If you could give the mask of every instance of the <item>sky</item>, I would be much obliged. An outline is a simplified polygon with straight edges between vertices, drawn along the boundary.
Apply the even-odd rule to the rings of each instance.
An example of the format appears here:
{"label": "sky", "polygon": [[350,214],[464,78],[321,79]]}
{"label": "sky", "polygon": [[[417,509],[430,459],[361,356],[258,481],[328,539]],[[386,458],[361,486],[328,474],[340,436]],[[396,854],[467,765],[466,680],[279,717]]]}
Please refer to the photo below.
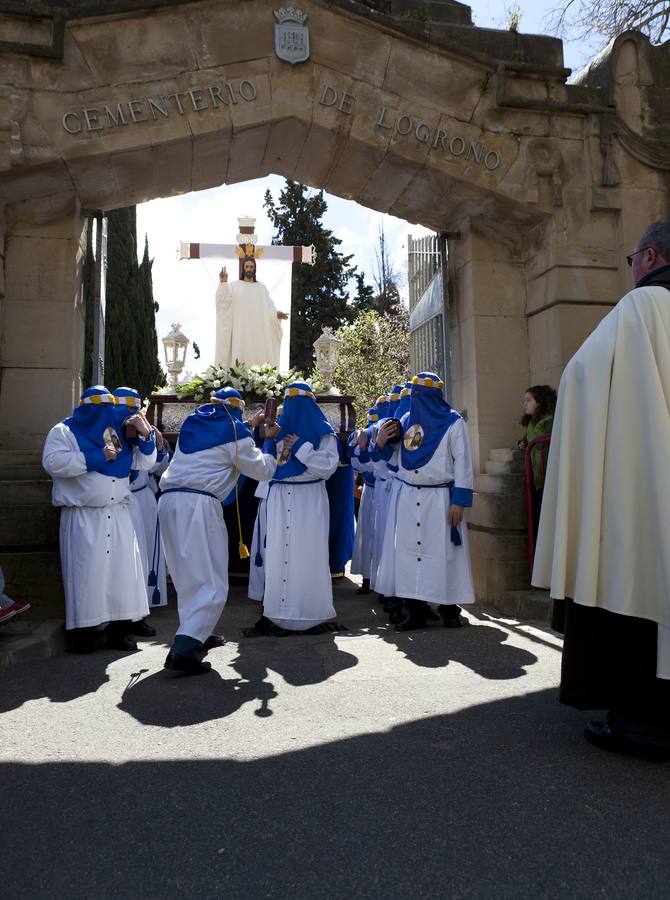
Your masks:
{"label": "sky", "polygon": [[[149,202],[137,206],[138,251],[142,254],[145,232],[148,236],[150,254],[153,258],[154,297],[158,303],[157,326],[161,359],[163,354],[160,338],[168,333],[173,322],[180,323],[184,334],[199,345],[201,356],[197,361],[190,346],[184,371],[193,374],[204,370],[214,359],[214,296],[218,279],[218,267],[201,261],[177,260],[177,242],[235,243],[238,216],[255,216],[259,244],[271,244],[273,229],[262,206],[265,193],[269,188],[276,200],[284,183],[283,177],[271,177]],[[323,222],[341,240],[340,253],[354,255],[353,261],[372,283],[379,229],[383,226],[393,266],[400,272],[400,291],[406,302],[407,234],[417,237],[430,233],[427,229],[326,194],[328,206]],[[513,4],[494,0],[471,0],[474,23],[480,27],[505,28]],[[519,30],[524,33],[546,33],[548,15],[559,0],[533,0],[523,4]],[[265,275],[259,270],[259,279],[265,282],[279,308],[288,309],[290,287],[285,273],[269,272],[266,265]],[[564,42],[565,64],[577,71],[594,54],[594,49],[574,42]],[[287,341],[282,345],[282,370],[287,367]]]}

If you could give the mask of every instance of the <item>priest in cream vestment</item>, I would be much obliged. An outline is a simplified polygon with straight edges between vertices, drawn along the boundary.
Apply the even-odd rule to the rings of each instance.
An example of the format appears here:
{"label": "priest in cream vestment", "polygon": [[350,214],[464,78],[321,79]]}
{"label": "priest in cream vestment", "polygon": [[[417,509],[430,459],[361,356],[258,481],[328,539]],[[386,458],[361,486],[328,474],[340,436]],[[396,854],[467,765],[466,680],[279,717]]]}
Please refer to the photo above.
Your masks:
{"label": "priest in cream vestment", "polygon": [[215,364],[226,368],[234,365],[236,361],[249,365],[269,364],[279,369],[282,334],[282,321],[289,318],[285,313],[278,311],[265,286],[256,280],[256,263],[254,258],[248,257],[243,260],[243,278],[229,284],[226,268],[222,269],[216,295],[216,323]]}
{"label": "priest in cream vestment", "polygon": [[589,741],[607,750],[670,757],[670,452],[670,221],[651,225],[627,259],[636,285],[599,324],[568,364],[561,379],[543,499],[532,584],[550,588],[552,597],[566,600],[565,632],[560,701],[580,709],[608,709],[606,722],[589,722],[584,733]]}

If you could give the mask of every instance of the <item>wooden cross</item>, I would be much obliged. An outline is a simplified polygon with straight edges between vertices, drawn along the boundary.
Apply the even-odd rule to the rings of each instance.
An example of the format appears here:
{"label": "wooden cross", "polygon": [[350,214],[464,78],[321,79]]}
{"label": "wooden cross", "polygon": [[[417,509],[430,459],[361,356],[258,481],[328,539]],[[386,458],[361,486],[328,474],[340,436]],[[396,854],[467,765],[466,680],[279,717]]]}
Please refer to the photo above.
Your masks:
{"label": "wooden cross", "polygon": [[244,258],[252,257],[257,260],[281,260],[310,265],[314,265],[316,258],[314,245],[306,246],[295,246],[279,245],[257,246],[257,236],[254,232],[255,218],[249,217],[238,217],[239,231],[237,236],[238,244],[212,244],[180,242],[178,246],[178,259],[217,259],[238,256],[240,260],[240,278],[242,278],[242,270]]}

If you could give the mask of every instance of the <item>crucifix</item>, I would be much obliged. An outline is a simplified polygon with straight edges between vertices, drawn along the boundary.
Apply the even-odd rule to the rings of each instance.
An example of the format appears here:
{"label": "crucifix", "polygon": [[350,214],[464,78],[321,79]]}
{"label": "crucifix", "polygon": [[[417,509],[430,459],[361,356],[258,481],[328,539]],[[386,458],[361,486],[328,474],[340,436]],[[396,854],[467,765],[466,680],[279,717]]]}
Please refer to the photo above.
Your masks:
{"label": "crucifix", "polygon": [[219,274],[219,283],[216,293],[216,334],[215,365],[227,368],[238,362],[248,365],[267,364],[279,368],[282,338],[288,341],[288,324],[284,333],[282,323],[290,317],[277,309],[265,285],[256,279],[256,260],[281,261],[313,265],[315,261],[315,246],[289,246],[281,245],[259,246],[255,228],[255,217],[239,217],[239,231],[236,245],[183,243],[178,244],[178,258],[207,260],[237,257],[239,261],[239,280],[230,283],[225,265]]}

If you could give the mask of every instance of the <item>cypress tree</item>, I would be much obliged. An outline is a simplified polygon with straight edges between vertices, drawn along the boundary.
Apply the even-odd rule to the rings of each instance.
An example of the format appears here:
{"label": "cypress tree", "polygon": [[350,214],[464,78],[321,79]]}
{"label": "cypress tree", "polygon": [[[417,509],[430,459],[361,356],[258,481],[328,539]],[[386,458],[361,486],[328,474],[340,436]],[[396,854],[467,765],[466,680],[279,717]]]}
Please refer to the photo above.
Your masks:
{"label": "cypress tree", "polygon": [[336,249],[341,242],[323,225],[322,218],[328,207],[322,191],[310,195],[307,186],[288,179],[276,205],[270,192],[266,192],[264,205],[275,228],[273,243],[289,245],[315,245],[316,261],[314,266],[294,265],[292,279],[290,366],[306,373],[312,369],[313,345],[323,326],[338,327],[352,320],[353,311],[347,304],[347,283],[357,270],[349,264],[352,256],[344,256]]}
{"label": "cypress tree", "polygon": [[[111,389],[123,385],[135,388],[145,397],[152,393],[155,386],[165,384],[165,377],[158,360],[155,316],[158,306],[153,299],[152,266],[146,237],[142,263],[138,264],[137,253],[136,210],[134,206],[108,212],[105,337],[105,384]],[[94,300],[94,263],[92,245],[92,223],[89,223],[87,252],[84,265],[84,287],[86,307],[86,354],[84,376],[86,385],[90,385]]]}
{"label": "cypress tree", "polygon": [[82,377],[84,389],[92,385],[92,360],[95,302],[94,292],[95,288],[95,263],[93,251],[93,219],[89,218],[87,222],[86,249],[83,268],[83,287],[85,311],[85,337],[84,368]]}

